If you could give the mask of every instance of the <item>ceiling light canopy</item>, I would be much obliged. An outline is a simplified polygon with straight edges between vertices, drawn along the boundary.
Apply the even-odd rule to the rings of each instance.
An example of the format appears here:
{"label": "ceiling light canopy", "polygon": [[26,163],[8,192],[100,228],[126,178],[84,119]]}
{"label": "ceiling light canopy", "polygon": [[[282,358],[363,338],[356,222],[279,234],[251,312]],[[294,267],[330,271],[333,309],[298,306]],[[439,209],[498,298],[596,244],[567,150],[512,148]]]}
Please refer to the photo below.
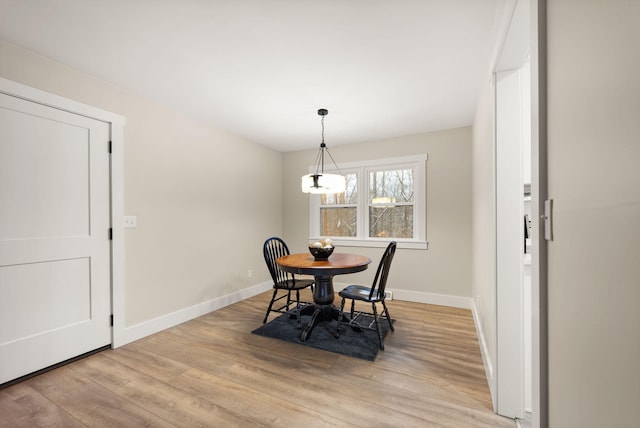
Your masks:
{"label": "ceiling light canopy", "polygon": [[315,173],[302,176],[301,181],[301,188],[304,193],[321,194],[326,194],[341,193],[345,191],[346,187],[346,180],[344,176],[340,174],[330,174],[324,172],[324,156],[326,151],[338,172],[340,171],[324,141],[324,118],[328,113],[328,109],[319,109],[317,114],[321,116],[322,134],[322,140],[319,151],[316,157],[315,164]]}

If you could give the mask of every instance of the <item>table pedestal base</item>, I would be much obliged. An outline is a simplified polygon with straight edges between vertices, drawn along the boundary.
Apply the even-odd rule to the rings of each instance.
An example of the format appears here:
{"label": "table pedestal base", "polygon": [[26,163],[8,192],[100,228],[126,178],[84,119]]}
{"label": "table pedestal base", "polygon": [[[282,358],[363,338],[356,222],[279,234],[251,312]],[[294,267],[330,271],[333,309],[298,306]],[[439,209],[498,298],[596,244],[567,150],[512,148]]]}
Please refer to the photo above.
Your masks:
{"label": "table pedestal base", "polygon": [[[304,326],[300,338],[303,341],[307,341],[311,333],[316,326],[320,323],[339,319],[339,308],[333,305],[315,305],[311,304],[301,310],[301,314],[307,315],[312,314],[311,319],[308,325]],[[346,322],[349,322],[349,315],[344,313],[343,318]]]}
{"label": "table pedestal base", "polygon": [[315,260],[309,253],[299,253],[279,257],[276,261],[280,269],[296,275],[313,275],[315,282],[313,289],[313,304],[301,309],[301,314],[311,315],[311,320],[303,329],[300,337],[302,341],[306,341],[315,327],[321,322],[337,320],[340,312],[338,308],[333,305],[334,300],[333,277],[337,275],[350,274],[366,270],[371,260],[363,256],[339,253],[335,253],[326,260],[322,261]]}

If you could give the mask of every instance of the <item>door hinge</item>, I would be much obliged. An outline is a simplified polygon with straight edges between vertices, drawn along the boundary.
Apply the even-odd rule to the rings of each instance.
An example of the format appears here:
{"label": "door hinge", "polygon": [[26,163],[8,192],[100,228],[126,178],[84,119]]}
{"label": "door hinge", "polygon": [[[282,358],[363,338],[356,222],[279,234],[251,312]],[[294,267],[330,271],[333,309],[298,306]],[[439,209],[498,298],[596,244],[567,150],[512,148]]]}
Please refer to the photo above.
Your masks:
{"label": "door hinge", "polygon": [[544,229],[544,236],[545,240],[549,241],[553,241],[553,200],[549,199],[544,201],[544,212],[541,217],[543,221]]}
{"label": "door hinge", "polygon": [[110,326],[113,326],[114,324],[114,317],[112,313],[110,316]]}
{"label": "door hinge", "polygon": [[111,154],[112,152],[112,143],[111,139],[108,143],[108,153]]}
{"label": "door hinge", "polygon": [[113,240],[113,229],[111,228],[109,228],[109,240]]}

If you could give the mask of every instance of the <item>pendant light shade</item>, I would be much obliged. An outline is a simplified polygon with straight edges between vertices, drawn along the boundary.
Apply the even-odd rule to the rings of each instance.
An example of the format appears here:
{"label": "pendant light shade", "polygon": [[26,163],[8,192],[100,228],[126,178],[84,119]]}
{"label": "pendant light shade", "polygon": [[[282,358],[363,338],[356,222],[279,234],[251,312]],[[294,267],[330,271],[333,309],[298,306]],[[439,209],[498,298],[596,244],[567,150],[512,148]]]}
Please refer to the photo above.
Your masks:
{"label": "pendant light shade", "polygon": [[324,109],[319,109],[317,114],[321,116],[322,132],[322,140],[315,164],[315,173],[304,175],[301,179],[301,184],[302,192],[316,194],[326,194],[341,193],[346,190],[346,180],[344,176],[339,174],[334,174],[324,173],[324,158],[325,152],[328,154],[336,169],[339,170],[328,149],[324,141],[324,117],[328,114],[328,110]]}
{"label": "pendant light shade", "polygon": [[322,194],[343,193],[346,189],[346,179],[343,175],[323,173],[325,174],[310,174],[302,176],[301,183],[303,193]]}

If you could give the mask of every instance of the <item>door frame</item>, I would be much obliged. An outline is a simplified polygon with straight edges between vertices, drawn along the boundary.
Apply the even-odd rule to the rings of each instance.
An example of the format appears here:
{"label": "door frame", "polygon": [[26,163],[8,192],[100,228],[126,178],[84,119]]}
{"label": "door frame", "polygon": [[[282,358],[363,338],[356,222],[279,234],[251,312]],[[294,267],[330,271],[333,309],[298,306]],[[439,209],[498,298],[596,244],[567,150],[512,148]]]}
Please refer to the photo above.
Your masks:
{"label": "door frame", "polygon": [[6,79],[0,77],[0,93],[12,96],[60,110],[97,120],[109,124],[111,147],[109,176],[110,194],[110,222],[112,230],[111,253],[111,307],[113,319],[111,343],[112,349],[125,344],[124,265],[124,243],[123,224],[124,216],[123,129],[126,121],[125,117],[88,105]]}
{"label": "door frame", "polygon": [[522,223],[524,212],[524,192],[523,169],[524,139],[530,137],[524,134],[525,114],[526,69],[528,62],[519,68],[495,72],[495,139],[494,143],[495,169],[495,207],[496,295],[496,412],[501,415],[521,419],[525,418],[525,363],[524,304],[526,300],[524,294],[524,259],[523,250],[524,234]]}
{"label": "door frame", "polygon": [[531,185],[532,237],[531,330],[531,365],[532,373],[531,384],[532,404],[531,427],[536,428],[548,428],[549,397],[548,392],[548,349],[547,290],[548,250],[544,232],[544,223],[540,220],[544,209],[544,201],[548,199],[547,160],[547,0],[529,0],[529,34],[531,70],[530,78],[531,128],[531,143],[532,181]]}
{"label": "door frame", "polygon": [[[541,217],[545,201],[548,197],[547,168],[547,47],[547,0],[515,0],[515,7],[528,7],[528,21],[529,25],[528,38],[531,65],[530,69],[531,143],[532,180],[531,185],[532,238],[531,291],[531,405],[532,409],[531,424],[532,428],[546,428],[548,424],[548,357],[547,284],[547,243],[544,236],[543,224]],[[496,366],[496,376],[500,376],[499,367]],[[499,308],[495,314],[498,317]],[[500,395],[498,390],[495,395]]]}
{"label": "door frame", "polygon": [[548,352],[547,287],[548,251],[541,215],[544,210],[544,201],[548,199],[547,152],[547,0],[531,0],[530,8],[531,76],[531,118],[532,152],[532,220],[538,222],[538,227],[532,227],[532,349],[532,403],[533,409],[532,428],[548,428]]}

